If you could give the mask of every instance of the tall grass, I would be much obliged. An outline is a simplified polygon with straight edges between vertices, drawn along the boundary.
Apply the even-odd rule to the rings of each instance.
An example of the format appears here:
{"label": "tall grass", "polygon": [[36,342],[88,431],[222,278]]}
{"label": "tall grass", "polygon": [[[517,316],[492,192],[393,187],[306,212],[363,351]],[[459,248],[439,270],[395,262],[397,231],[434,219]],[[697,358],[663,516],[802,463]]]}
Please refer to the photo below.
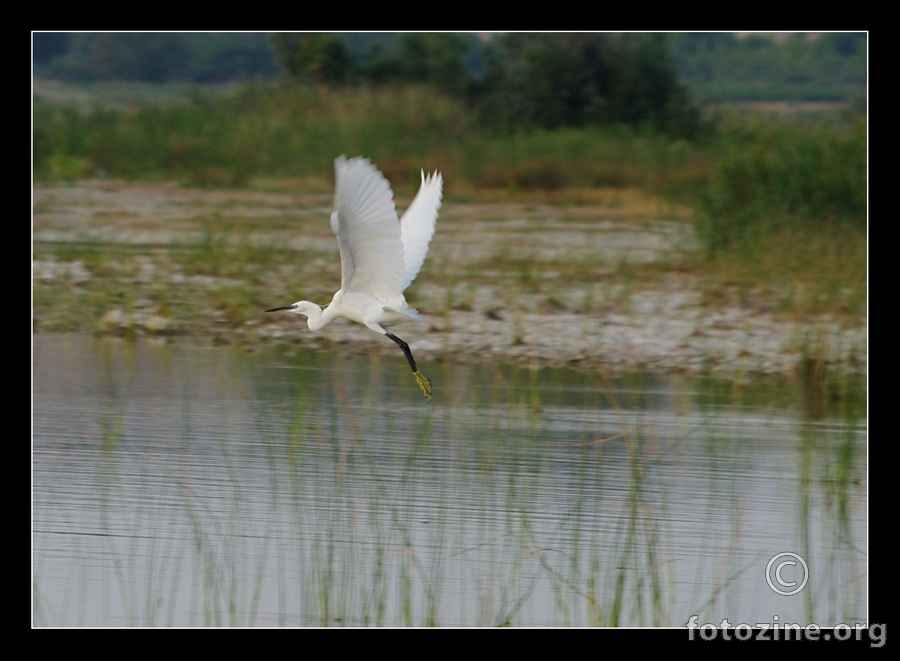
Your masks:
{"label": "tall grass", "polygon": [[741,246],[749,248],[770,237],[784,238],[786,233],[795,235],[797,239],[848,231],[859,231],[865,228],[867,197],[867,129],[863,119],[857,119],[849,129],[839,129],[829,125],[806,127],[787,122],[761,126],[734,134],[724,145],[723,156],[716,162],[707,185],[697,199],[698,232],[710,251],[725,250]]}
{"label": "tall grass", "polygon": [[[691,255],[678,267],[710,276],[705,299],[711,303],[732,296],[765,300],[764,307],[780,312],[858,317],[865,312],[867,175],[866,166],[867,126],[861,114],[760,117],[731,110],[721,121],[717,135],[692,143],[620,125],[507,134],[484,129],[461,102],[415,86],[352,90],[256,83],[220,90],[196,91],[165,101],[143,101],[124,106],[98,96],[94,105],[56,102],[37,94],[34,105],[34,175],[39,182],[99,177],[179,181],[183,185],[297,190],[298,177],[306,191],[330,191],[332,159],[339,154],[363,154],[374,159],[402,198],[415,193],[420,168],[440,168],[446,176],[448,201],[535,201],[593,205],[605,192],[642,191],[654,217],[695,218],[694,229],[705,252]],[[250,242],[195,251],[194,267],[219,275],[242,264],[263,263]],[[217,302],[234,322],[241,322],[260,302],[225,289]],[[212,232],[233,235],[236,229],[215,218]],[[233,275],[245,282],[254,275],[247,270]]]}
{"label": "tall grass", "polygon": [[866,209],[866,125],[860,114],[847,129],[845,116],[835,127],[835,114],[758,121],[754,115],[732,112],[721,118],[720,129],[697,142],[678,140],[623,125],[507,134],[480,126],[475,115],[460,101],[418,86],[345,89],[255,82],[231,88],[197,89],[168,101],[143,101],[124,106],[98,93],[92,105],[52,100],[45,94],[35,94],[33,115],[34,173],[38,181],[95,177],[174,179],[187,184],[211,186],[244,186],[259,178],[310,177],[327,179],[333,157],[341,153],[373,157],[399,191],[416,187],[418,168],[441,168],[457,195],[476,189],[504,189],[514,193],[575,188],[634,187],[669,198],[696,202],[700,235],[711,250],[727,248],[788,227],[858,227]]}
{"label": "tall grass", "polygon": [[[864,583],[856,579],[865,552],[857,547],[863,432],[852,418],[845,427],[821,420],[786,428],[781,403],[791,395],[779,388],[730,390],[717,383],[665,387],[652,376],[634,374],[614,383],[597,374],[578,378],[565,371],[443,365],[446,405],[424,409],[400,372],[362,359],[335,365],[334,356],[272,351],[264,358],[222,349],[199,360],[188,351],[145,344],[130,376],[96,370],[85,378],[90,390],[115,378],[122,418],[120,441],[111,452],[97,453],[105,442],[93,421],[111,402],[77,398],[86,414],[71,416],[69,399],[52,401],[54,416],[38,420],[38,470],[36,484],[35,620],[38,625],[219,626],[682,626],[693,613],[717,623],[727,611],[747,619],[766,592],[757,555],[787,540],[804,544],[804,557],[819,560],[815,584],[828,589],[809,602],[808,620],[843,621],[860,606]],[[159,398],[166,404],[171,424],[154,420]],[[666,401],[677,392],[686,399],[677,416]],[[771,534],[758,528],[762,519],[782,530]],[[788,463],[773,471],[771,461]]]}
{"label": "tall grass", "polygon": [[867,253],[867,130],[865,119],[857,117],[848,122],[774,121],[748,124],[725,137],[707,183],[699,189],[694,206],[695,228],[711,273],[742,288],[748,296],[769,298],[775,311],[789,311],[795,314],[831,314],[853,318],[866,313]]}
{"label": "tall grass", "polygon": [[[781,410],[791,393],[772,383],[761,389],[724,388],[722,383],[664,382],[640,373],[615,381],[558,370],[528,370],[499,366],[443,366],[444,403],[423,408],[405,373],[374,360],[336,361],[332,355],[279,348],[256,355],[228,349],[202,350],[98,340],[99,356],[83,341],[64,344],[70,355],[44,347],[42,375],[78,385],[77,393],[43,382],[42,415],[36,419],[35,540],[35,623],[41,626],[448,626],[682,626],[693,613],[713,622],[750,617],[766,594],[759,555],[785,540],[804,545],[804,555],[817,570],[808,621],[844,621],[864,603],[858,514],[864,497],[864,436],[856,418],[804,421]],[[111,448],[97,423],[111,404],[122,411]],[[796,616],[800,599],[784,606]]]}
{"label": "tall grass", "polygon": [[187,183],[224,186],[245,185],[254,177],[323,177],[338,153],[363,154],[376,160],[392,182],[414,186],[419,167],[439,167],[459,191],[474,187],[550,190],[567,187],[628,186],[677,188],[675,184],[702,172],[702,159],[690,144],[625,127],[566,129],[515,135],[499,134],[478,125],[474,115],[462,102],[416,86],[352,90],[254,83],[227,93],[190,93],[184,102],[140,103],[125,107],[104,105],[101,98],[91,107],[34,98],[34,167],[36,178],[46,180],[103,176],[131,178],[174,178]]}

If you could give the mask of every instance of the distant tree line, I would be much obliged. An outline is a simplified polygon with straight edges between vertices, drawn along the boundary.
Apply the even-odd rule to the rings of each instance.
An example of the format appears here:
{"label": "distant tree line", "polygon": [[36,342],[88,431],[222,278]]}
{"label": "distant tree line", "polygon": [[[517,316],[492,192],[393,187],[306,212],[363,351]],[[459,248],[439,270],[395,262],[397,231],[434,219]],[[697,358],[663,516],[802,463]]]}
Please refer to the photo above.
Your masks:
{"label": "distant tree line", "polygon": [[681,77],[696,93],[709,100],[792,100],[797,101],[846,100],[867,90],[868,36],[863,32],[768,34],[751,33],[743,35],[727,32],[710,33],[674,33],[670,35],[671,53]]}
{"label": "distant tree line", "polygon": [[490,53],[486,75],[474,81],[472,98],[484,121],[509,129],[528,127],[552,128],[596,124],[644,125],[660,132],[686,137],[694,136],[700,126],[700,111],[679,79],[663,33],[614,33],[511,33],[504,36]]}
{"label": "distant tree line", "polygon": [[38,32],[33,35],[33,62],[35,74],[45,78],[76,82],[125,81],[156,83],[170,82],[213,83],[278,74],[279,69],[265,35],[257,33],[230,33],[110,32],[88,33]]}
{"label": "distant tree line", "polygon": [[700,130],[700,111],[691,94],[720,100],[781,97],[824,99],[847,98],[849,90],[866,91],[867,35],[863,33],[796,34],[777,39],[765,34],[740,37],[732,33],[503,33],[484,40],[471,33],[109,33],[35,33],[33,41],[34,72],[39,76],[72,81],[219,82],[283,74],[307,84],[342,86],[419,83],[465,100],[485,125],[507,131],[617,123],[645,127],[674,136],[692,137]]}
{"label": "distant tree line", "polygon": [[477,75],[472,63],[481,56],[484,46],[472,33],[377,33],[347,35],[335,33],[275,33],[270,38],[276,60],[286,73],[297,80],[332,85],[410,83],[425,83],[433,85],[445,93],[461,94]]}
{"label": "distant tree line", "polygon": [[[340,35],[315,33],[284,33],[271,36],[275,57],[287,74],[301,81],[337,85],[355,84],[428,83],[447,94],[462,97],[476,110],[484,124],[505,130],[610,124],[644,125],[662,132],[684,136],[694,135],[700,126],[700,112],[677,75],[663,34],[571,33],[507,33],[482,44],[472,36],[455,33],[402,33],[391,41],[373,41],[363,53],[354,54]],[[465,59],[474,50],[478,52],[478,58]]]}

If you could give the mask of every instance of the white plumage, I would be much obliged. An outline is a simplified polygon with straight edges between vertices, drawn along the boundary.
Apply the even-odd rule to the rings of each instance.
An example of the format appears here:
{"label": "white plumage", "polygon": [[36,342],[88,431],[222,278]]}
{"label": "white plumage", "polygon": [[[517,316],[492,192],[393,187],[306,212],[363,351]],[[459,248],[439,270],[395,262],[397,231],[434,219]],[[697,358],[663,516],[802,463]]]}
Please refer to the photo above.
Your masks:
{"label": "white plumage", "polygon": [[386,328],[419,318],[418,313],[408,306],[403,293],[420,272],[429,248],[442,198],[442,175],[437,172],[427,175],[423,171],[420,189],[402,218],[398,220],[391,188],[381,172],[367,159],[359,157],[348,160],[341,156],[335,160],[336,187],[335,196],[335,209],[331,215],[331,227],[337,238],[340,250],[342,273],[341,286],[326,309],[307,301],[300,301],[291,305],[273,308],[266,312],[282,310],[305,316],[310,330],[319,330],[338,317],[350,319],[390,338],[400,346],[426,398],[431,399],[431,384],[427,378],[420,374],[407,344]]}

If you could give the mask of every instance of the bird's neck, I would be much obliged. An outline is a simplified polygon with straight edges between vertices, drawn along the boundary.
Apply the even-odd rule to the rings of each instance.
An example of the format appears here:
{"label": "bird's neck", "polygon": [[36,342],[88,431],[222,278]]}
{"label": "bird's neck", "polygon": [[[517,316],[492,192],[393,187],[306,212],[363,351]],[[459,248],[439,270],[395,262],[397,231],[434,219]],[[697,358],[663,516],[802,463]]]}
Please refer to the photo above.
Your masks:
{"label": "bird's neck", "polygon": [[311,331],[316,331],[326,326],[332,321],[333,317],[328,314],[327,308],[323,310],[324,309],[315,304],[310,304],[304,314],[306,314],[308,327]]}

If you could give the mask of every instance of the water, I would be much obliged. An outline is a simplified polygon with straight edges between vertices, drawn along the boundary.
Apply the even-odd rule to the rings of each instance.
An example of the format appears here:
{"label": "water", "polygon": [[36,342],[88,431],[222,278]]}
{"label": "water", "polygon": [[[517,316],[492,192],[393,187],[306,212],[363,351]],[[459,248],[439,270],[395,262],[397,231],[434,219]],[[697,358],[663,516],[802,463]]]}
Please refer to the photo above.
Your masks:
{"label": "water", "polygon": [[[496,365],[420,365],[435,384],[435,401],[426,403],[400,355],[342,358],[342,344],[314,352],[268,346],[256,351],[40,334],[34,338],[33,449],[33,622],[40,626],[684,626],[693,614],[703,623],[866,623],[867,590],[865,421],[802,418],[795,391],[774,388],[751,396],[733,386],[638,375],[613,381],[565,370],[528,370]],[[766,582],[766,565],[776,553],[798,553],[810,567],[807,586],[792,596],[777,595]],[[784,566],[784,583],[803,580],[799,565]]]}

